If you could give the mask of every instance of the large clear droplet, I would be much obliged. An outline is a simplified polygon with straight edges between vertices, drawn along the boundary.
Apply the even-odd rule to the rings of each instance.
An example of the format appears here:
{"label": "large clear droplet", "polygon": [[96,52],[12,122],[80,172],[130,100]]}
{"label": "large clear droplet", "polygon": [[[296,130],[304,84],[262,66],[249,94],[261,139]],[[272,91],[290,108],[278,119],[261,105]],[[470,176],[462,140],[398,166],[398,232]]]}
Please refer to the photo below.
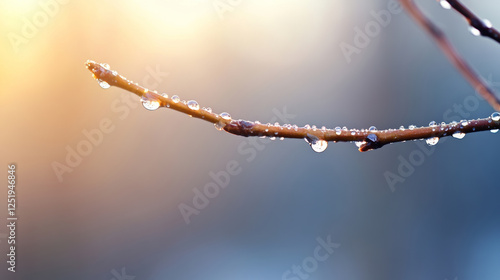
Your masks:
{"label": "large clear droplet", "polygon": [[452,136],[457,139],[462,139],[464,138],[466,134],[462,132],[459,131],[454,133],[453,132]]}
{"label": "large clear droplet", "polygon": [[493,114],[492,112],[491,118],[492,120],[496,122],[496,121],[500,121],[500,113],[498,112],[494,112]]}
{"label": "large clear droplet", "polygon": [[229,113],[225,112],[224,112],[220,114],[220,117],[226,120],[231,120],[231,117]]}
{"label": "large clear droplet", "polygon": [[473,35],[476,36],[480,36],[481,34],[481,32],[477,29],[474,27],[470,26],[469,28],[469,32]]}
{"label": "large clear droplet", "polygon": [[152,95],[148,94],[145,94],[141,99],[143,107],[148,110],[153,111],[159,108],[160,106],[160,102],[153,98]]}
{"label": "large clear droplet", "polygon": [[431,121],[429,124],[430,127],[434,127],[438,125],[437,124],[435,121]]}
{"label": "large clear droplet", "polygon": [[447,9],[451,9],[451,6],[448,1],[444,0],[441,0],[439,1],[442,8]]}
{"label": "large clear droplet", "polygon": [[195,111],[199,110],[200,107],[198,103],[194,100],[189,100],[187,103],[188,107],[192,110],[196,110]]}
{"label": "large clear droplet", "polygon": [[370,126],[369,129],[369,131],[375,131],[378,129],[374,126]]}
{"label": "large clear droplet", "polygon": [[439,137],[432,137],[434,138],[430,138],[426,139],[426,141],[427,145],[432,146],[436,145],[436,143],[437,145],[440,139]]}
{"label": "large clear droplet", "polygon": [[328,145],[327,141],[323,140],[319,139],[321,140],[314,141],[311,145],[311,147],[315,152],[320,153],[324,151],[325,151],[328,146]]}
{"label": "large clear droplet", "polygon": [[303,139],[311,146],[311,147],[315,152],[320,153],[326,150],[327,146],[328,146],[328,142],[313,135],[309,134],[306,135],[308,136]]}
{"label": "large clear droplet", "polygon": [[101,88],[106,89],[110,88],[110,86],[107,82],[102,80],[98,80],[98,83]]}
{"label": "large clear droplet", "polygon": [[180,100],[179,96],[175,95],[174,94],[171,98],[171,100],[175,103],[181,102],[180,101]]}
{"label": "large clear droplet", "polygon": [[102,63],[101,66],[107,70],[110,70],[110,65],[106,63]]}

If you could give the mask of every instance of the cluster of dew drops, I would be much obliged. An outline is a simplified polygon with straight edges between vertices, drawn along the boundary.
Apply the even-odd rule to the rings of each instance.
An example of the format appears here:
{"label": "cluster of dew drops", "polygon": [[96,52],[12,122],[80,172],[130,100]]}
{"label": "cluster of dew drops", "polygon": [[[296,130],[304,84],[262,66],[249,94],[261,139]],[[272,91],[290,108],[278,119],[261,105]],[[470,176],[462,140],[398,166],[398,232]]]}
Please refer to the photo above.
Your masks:
{"label": "cluster of dew drops", "polygon": [[[428,126],[433,128],[432,131],[437,131],[435,130],[440,129],[442,131],[447,131],[450,129],[448,128],[443,128],[447,126],[445,122],[441,123],[441,127],[439,129],[438,126],[439,126],[435,121],[431,121]],[[500,114],[499,112],[496,112],[492,113],[488,121],[488,123],[492,123],[493,121],[497,122],[500,121]],[[431,146],[437,145],[440,139],[439,137],[433,137],[425,140],[428,145]],[[454,121],[449,125],[454,126],[460,125],[461,129],[469,125],[469,121],[463,120],[459,122]],[[453,137],[457,139],[462,139],[465,137],[466,133],[459,131],[457,131],[452,134],[452,138]],[[493,133],[497,133],[500,129],[491,129],[490,132]],[[410,130],[411,128],[415,126],[410,126]],[[446,133],[443,134],[446,135]],[[473,131],[475,130],[474,128]]]}
{"label": "cluster of dew drops", "polygon": [[[144,108],[150,111],[155,111],[161,106],[160,102],[154,95],[158,95],[168,99],[170,97],[165,93],[159,93],[156,91],[150,92],[147,88],[141,98],[141,102]],[[319,153],[323,152],[327,149],[328,145],[327,141],[311,134],[306,134],[308,135],[303,139],[309,144],[313,151]],[[180,99],[179,95],[174,95],[170,98],[173,103],[178,103],[180,102],[187,105],[189,109],[196,111],[200,110],[200,107],[197,101],[193,100],[186,101]],[[431,146],[437,145],[440,139],[439,137],[433,137],[425,140],[428,145]],[[490,117],[489,122],[495,121],[496,122],[500,121],[500,112],[494,112]],[[338,126],[334,128],[336,135],[340,135],[344,132],[350,132],[345,126],[342,128]],[[110,88],[110,85],[105,81],[98,79],[94,76],[97,80],[100,87],[104,89]],[[452,134],[452,136],[457,139],[462,139],[465,137],[465,133],[458,131]],[[222,131],[226,124],[223,122],[214,123],[214,126],[217,130]],[[223,120],[230,120],[232,119],[229,113],[224,112],[219,115]],[[448,9],[451,8],[450,4],[445,0],[441,0],[440,2],[443,7]],[[435,131],[439,125],[434,120],[428,124]],[[298,129],[298,125],[285,125],[283,126],[289,129]],[[306,125],[303,127],[314,131],[318,128],[315,126]],[[365,144],[365,141],[356,141],[355,144],[358,148]],[[203,107],[201,109],[211,114],[213,110],[209,107]],[[459,123],[463,127],[468,126],[469,122],[464,120]],[[377,131],[376,126],[372,126],[367,130],[373,132]],[[111,68],[108,64],[101,64],[107,71]],[[447,131],[448,128],[445,129],[446,123],[443,122],[440,129]],[[411,124],[407,129],[412,130],[417,127]],[[491,129],[491,133],[497,133],[500,129]],[[376,135],[371,133],[369,136],[373,135],[375,139],[369,139],[376,142]],[[321,127],[321,131],[326,132],[326,126]],[[352,135],[356,135],[356,130],[350,130]],[[403,131],[406,129],[402,125],[399,130]],[[452,122],[451,125],[458,125],[458,122]],[[275,140],[277,137],[270,137],[270,140]],[[111,74],[118,75],[114,70]],[[279,127],[279,122],[274,125]],[[280,141],[284,139],[284,137],[280,137]],[[166,108],[171,106],[167,103]],[[261,138],[265,138],[267,136],[261,136]],[[260,124],[257,120],[255,123]]]}
{"label": "cluster of dew drops", "polygon": [[[451,4],[446,0],[438,0],[442,8],[446,9],[448,10],[452,8]],[[472,26],[469,26],[469,31],[472,35],[476,36],[480,36],[481,34],[480,30],[479,30]],[[483,19],[482,21],[485,27],[486,26],[488,28],[492,28],[492,23],[487,19]]]}
{"label": "cluster of dew drops", "polygon": [[[143,107],[148,110],[153,111],[160,107],[160,103],[147,89],[141,99]],[[188,108],[194,111],[198,111],[200,110],[200,106],[197,101],[193,100],[185,101],[187,100],[181,100],[178,95],[173,95],[170,99],[174,103],[178,103],[180,102],[188,106]],[[223,122],[218,122],[213,125],[219,131],[223,130],[226,124]],[[230,120],[232,119],[229,113],[225,112],[218,115],[225,120]],[[159,93],[154,90],[154,93],[161,96],[165,98],[169,98],[169,96],[165,93]],[[209,107],[202,107],[201,109],[209,113],[212,113],[212,109]],[[171,106],[167,103],[166,108]]]}

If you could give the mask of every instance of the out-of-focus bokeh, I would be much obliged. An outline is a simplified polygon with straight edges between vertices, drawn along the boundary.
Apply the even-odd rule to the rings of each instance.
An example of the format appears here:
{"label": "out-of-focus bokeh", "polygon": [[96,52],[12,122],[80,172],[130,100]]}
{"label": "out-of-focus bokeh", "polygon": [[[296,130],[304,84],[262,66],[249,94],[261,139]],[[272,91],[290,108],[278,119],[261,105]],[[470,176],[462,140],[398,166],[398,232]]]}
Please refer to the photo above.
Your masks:
{"label": "out-of-focus bokeh", "polygon": [[[105,280],[214,279],[500,279],[500,242],[499,135],[487,132],[468,135],[463,139],[442,139],[438,145],[430,148],[423,141],[394,144],[375,151],[359,154],[354,144],[331,143],[326,151],[318,155],[302,140],[246,139],[218,131],[210,124],[164,108],[153,112],[144,109],[136,96],[117,88],[101,89],[83,65],[87,59],[110,64],[112,69],[154,90],[195,100],[219,113],[227,110],[234,118],[305,125],[357,128],[391,128],[489,116],[494,111],[455,70],[433,42],[393,0],[361,1],[234,0],[136,1],[3,0],[0,4],[1,31],[0,154],[4,181],[0,197],[0,224],[7,224],[7,165],[15,162],[17,181],[16,273],[7,272],[8,227],[0,226],[1,279],[101,279]],[[500,91],[500,46],[489,39],[471,36],[464,20],[455,11],[443,9],[436,1],[418,1],[421,8],[444,30],[459,51],[491,86]],[[464,1],[475,12],[500,27],[498,0]]]}

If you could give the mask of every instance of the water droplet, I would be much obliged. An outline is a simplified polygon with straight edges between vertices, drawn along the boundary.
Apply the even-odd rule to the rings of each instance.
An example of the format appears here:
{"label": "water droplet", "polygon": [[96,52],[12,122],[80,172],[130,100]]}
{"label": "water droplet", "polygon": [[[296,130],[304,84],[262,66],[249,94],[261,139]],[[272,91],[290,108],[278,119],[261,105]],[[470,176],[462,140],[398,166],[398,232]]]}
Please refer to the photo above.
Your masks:
{"label": "water droplet", "polygon": [[203,109],[205,110],[205,111],[209,113],[212,113],[212,109],[209,107]]}
{"label": "water droplet", "polygon": [[498,129],[493,129],[489,131],[492,133],[496,133],[500,130]]}
{"label": "water droplet", "polygon": [[153,111],[159,108],[160,106],[160,102],[153,97],[155,95],[149,94],[144,94],[141,99],[143,107],[148,110]]}
{"label": "water droplet", "polygon": [[294,125],[292,126],[295,131],[298,131],[298,126],[296,125]]}
{"label": "water droplet", "polygon": [[487,19],[484,19],[482,20],[484,25],[488,28],[491,28],[492,27],[492,23]]}
{"label": "water droplet", "polygon": [[470,26],[469,28],[469,32],[473,35],[476,36],[480,36],[481,34],[481,32],[477,29],[474,27]]}
{"label": "water droplet", "polygon": [[356,141],[354,142],[357,148],[359,148],[363,145],[367,143],[364,141]]}
{"label": "water droplet", "polygon": [[180,102],[184,104],[187,105],[187,101],[186,100],[183,100]]}
{"label": "water droplet", "polygon": [[338,125],[336,128],[335,126],[336,135],[340,135],[341,133],[341,129]]}
{"label": "water droplet", "polygon": [[220,122],[214,123],[214,127],[219,131],[222,131],[226,125],[224,122],[218,121]]}
{"label": "water droplet", "polygon": [[458,131],[454,133],[453,132],[452,137],[453,137],[457,139],[463,139],[465,137],[465,133]]}
{"label": "water droplet", "polygon": [[444,0],[440,0],[440,4],[442,8],[447,9],[451,9],[451,6],[448,1]]}
{"label": "water droplet", "polygon": [[179,96],[175,95],[174,94],[171,98],[171,99],[174,103],[178,103],[180,100]]}
{"label": "water droplet", "polygon": [[282,141],[286,138],[284,137],[283,137],[278,138]]}
{"label": "water droplet", "polygon": [[269,138],[269,139],[274,141],[276,138],[277,137],[272,136],[270,137]]}
{"label": "water droplet", "polygon": [[229,113],[225,112],[224,112],[220,114],[220,117],[226,120],[231,120],[231,117]]}
{"label": "water droplet", "polygon": [[314,135],[308,134],[307,135],[304,139],[311,147],[315,152],[320,153],[326,150],[326,149],[328,145],[327,141],[320,139]]}
{"label": "water droplet", "polygon": [[107,70],[110,70],[110,65],[106,63],[102,63],[101,66]]}
{"label": "water droplet", "polygon": [[426,139],[426,143],[430,146],[434,146],[435,145],[439,142],[440,138],[438,137],[432,137],[434,138],[430,138]]}
{"label": "water droplet", "polygon": [[405,129],[405,127],[404,126],[400,126],[399,130],[404,131]]}
{"label": "water droplet", "polygon": [[430,127],[434,127],[438,125],[437,124],[435,121],[431,121],[429,124]]}
{"label": "water droplet", "polygon": [[500,121],[500,113],[498,112],[494,112],[493,114],[492,112],[491,119],[496,122],[499,121]]}
{"label": "water droplet", "polygon": [[306,129],[310,129],[312,127],[308,124],[307,124],[303,127]]}
{"label": "water droplet", "polygon": [[110,88],[110,86],[107,82],[102,80],[98,80],[98,83],[101,88],[106,89]]}
{"label": "water droplet", "polygon": [[322,126],[321,129],[322,132],[326,132],[326,127],[324,126]]}
{"label": "water droplet", "polygon": [[192,110],[196,110],[195,111],[199,110],[200,107],[198,103],[194,100],[189,100],[187,103],[188,107]]}
{"label": "water droplet", "polygon": [[373,143],[378,142],[378,138],[376,134],[370,134],[365,138],[368,140]]}
{"label": "water droplet", "polygon": [[463,127],[467,126],[469,124],[468,121],[462,121],[461,124]]}
{"label": "water droplet", "polygon": [[279,122],[275,122],[274,126],[279,127],[280,126]]}
{"label": "water droplet", "polygon": [[166,93],[163,93],[159,94],[159,95],[165,98],[168,98],[168,95]]}
{"label": "water droplet", "polygon": [[369,129],[369,131],[375,131],[378,129],[374,126],[370,126]]}
{"label": "water droplet", "polygon": [[414,125],[410,125],[408,128],[411,130],[415,129],[417,127]]}

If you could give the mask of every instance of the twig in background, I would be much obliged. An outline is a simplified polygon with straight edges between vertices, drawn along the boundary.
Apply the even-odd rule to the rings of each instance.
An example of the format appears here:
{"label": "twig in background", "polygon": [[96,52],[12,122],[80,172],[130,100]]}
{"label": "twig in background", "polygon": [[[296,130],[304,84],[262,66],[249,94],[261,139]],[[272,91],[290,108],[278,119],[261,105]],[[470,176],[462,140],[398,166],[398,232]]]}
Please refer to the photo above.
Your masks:
{"label": "twig in background", "polygon": [[[495,110],[500,111],[500,100],[489,86],[481,79],[455,50],[446,38],[441,30],[435,25],[418,9],[413,0],[400,0],[401,3],[413,18],[423,29],[427,31],[438,44],[443,52],[468,81],[483,97]],[[471,26],[472,33],[476,35],[482,35],[493,39],[499,43],[499,32],[493,28],[490,22],[486,20],[482,20],[477,17],[458,1],[454,0],[438,0],[443,8],[449,9],[453,8],[463,15],[467,20]]]}

